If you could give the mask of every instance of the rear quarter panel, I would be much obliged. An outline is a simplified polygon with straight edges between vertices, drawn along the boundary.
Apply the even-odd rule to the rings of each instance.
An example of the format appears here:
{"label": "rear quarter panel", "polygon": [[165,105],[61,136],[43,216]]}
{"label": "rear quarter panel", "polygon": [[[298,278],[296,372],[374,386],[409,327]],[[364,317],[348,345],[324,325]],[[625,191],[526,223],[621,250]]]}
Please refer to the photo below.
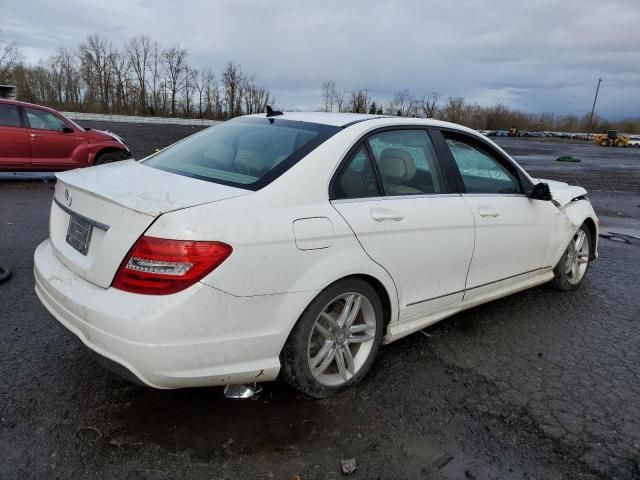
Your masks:
{"label": "rear quarter panel", "polygon": [[[312,205],[307,204],[296,206],[274,205],[267,207],[259,207],[269,203],[260,192],[249,195],[161,215],[145,234],[165,238],[223,241],[233,247],[233,253],[223,264],[201,281],[206,284],[236,296],[252,296],[299,292],[313,292],[310,298],[330,284],[346,276],[362,274],[372,276],[382,283],[388,293],[392,309],[391,319],[397,319],[398,300],[395,285],[387,272],[367,256],[348,225],[328,202]],[[296,244],[293,226],[294,220],[312,217],[327,218],[333,228],[334,239],[329,247],[306,250],[301,250]]]}

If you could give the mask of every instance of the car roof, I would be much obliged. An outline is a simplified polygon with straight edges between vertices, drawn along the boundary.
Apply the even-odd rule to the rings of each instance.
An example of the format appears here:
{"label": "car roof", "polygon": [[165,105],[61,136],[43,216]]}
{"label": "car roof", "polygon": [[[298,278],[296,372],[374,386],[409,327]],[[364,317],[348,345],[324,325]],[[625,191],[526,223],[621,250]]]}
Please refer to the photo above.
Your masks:
{"label": "car roof", "polygon": [[[353,124],[373,120],[377,120],[376,125],[387,123],[390,125],[422,125],[456,129],[476,133],[478,132],[461,125],[443,121],[428,118],[406,117],[400,117],[388,115],[359,114],[353,113],[318,112],[285,112],[271,118],[320,124],[341,127],[346,127]],[[244,116],[251,118],[265,118],[265,113]]]}
{"label": "car roof", "polygon": [[26,102],[15,100],[3,98],[0,98],[0,103],[4,103],[22,106],[23,107],[32,107],[42,109],[56,112],[55,111],[54,109],[44,106]]}
{"label": "car roof", "polygon": [[[384,115],[363,114],[349,113],[319,112],[283,112],[282,114],[272,117],[285,120],[298,121],[341,127],[343,127],[349,124],[371,119],[384,118]],[[260,117],[265,118],[265,113],[249,115],[247,117]]]}

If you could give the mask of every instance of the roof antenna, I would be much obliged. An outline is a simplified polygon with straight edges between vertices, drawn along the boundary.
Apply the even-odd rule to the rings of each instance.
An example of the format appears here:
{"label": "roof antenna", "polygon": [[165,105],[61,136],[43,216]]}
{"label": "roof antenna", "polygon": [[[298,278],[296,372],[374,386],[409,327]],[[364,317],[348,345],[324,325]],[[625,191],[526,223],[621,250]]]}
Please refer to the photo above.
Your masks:
{"label": "roof antenna", "polygon": [[267,104],[266,109],[267,111],[266,116],[267,118],[276,116],[283,115],[283,112],[277,110],[273,110],[271,106]]}

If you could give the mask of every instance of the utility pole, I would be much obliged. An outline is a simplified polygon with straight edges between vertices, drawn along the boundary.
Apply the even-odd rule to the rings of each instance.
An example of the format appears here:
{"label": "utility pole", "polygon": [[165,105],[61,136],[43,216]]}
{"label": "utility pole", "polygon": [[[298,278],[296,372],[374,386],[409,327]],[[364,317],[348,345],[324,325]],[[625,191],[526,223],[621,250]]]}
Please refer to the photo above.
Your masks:
{"label": "utility pole", "polygon": [[599,78],[593,103],[589,121],[587,135],[587,140],[589,140],[592,126],[592,122],[595,108],[598,95],[600,86],[602,80],[603,79]]}

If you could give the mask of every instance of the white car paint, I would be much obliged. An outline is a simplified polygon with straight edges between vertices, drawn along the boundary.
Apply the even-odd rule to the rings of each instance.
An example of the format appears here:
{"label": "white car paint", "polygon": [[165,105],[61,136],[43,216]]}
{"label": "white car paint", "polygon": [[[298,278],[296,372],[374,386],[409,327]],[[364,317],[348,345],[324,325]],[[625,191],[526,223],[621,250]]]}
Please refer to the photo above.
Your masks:
{"label": "white car paint", "polygon": [[[354,200],[336,200],[332,204],[358,234],[361,245],[371,258],[386,269],[394,280],[398,290],[399,301],[401,306],[400,320],[421,316],[436,308],[461,301],[464,293],[466,276],[474,249],[474,219],[465,201],[458,195],[409,196]],[[415,234],[422,231],[429,240],[428,246],[416,240]],[[372,220],[372,215],[386,210],[388,219]],[[444,272],[448,274],[434,279],[431,272]],[[439,253],[429,256],[425,250]]]}
{"label": "white car paint", "polygon": [[[433,120],[341,114],[285,113],[284,119],[339,126],[360,121],[336,133],[269,185],[255,192],[164,172],[132,160],[59,174],[50,215],[50,237],[35,251],[35,279],[37,295],[53,316],[91,349],[132,371],[142,382],[161,389],[273,380],[280,371],[279,354],[297,319],[319,292],[338,280],[355,274],[379,283],[387,296],[390,310],[385,342],[390,342],[462,310],[551,280],[553,269],[577,228],[588,218],[597,226],[597,219],[583,189],[549,181],[555,202],[535,201],[523,195],[455,194],[391,197],[329,201],[329,184],[343,158],[362,136],[380,127],[427,126],[454,129],[486,142],[508,157],[499,147],[472,129]],[[124,292],[109,286],[124,257],[138,238],[142,235],[179,240],[216,240],[233,246],[233,253],[218,268],[184,291],[164,296],[151,296]],[[88,253],[85,257],[64,241],[71,211],[109,227],[105,230],[94,228]]]}

